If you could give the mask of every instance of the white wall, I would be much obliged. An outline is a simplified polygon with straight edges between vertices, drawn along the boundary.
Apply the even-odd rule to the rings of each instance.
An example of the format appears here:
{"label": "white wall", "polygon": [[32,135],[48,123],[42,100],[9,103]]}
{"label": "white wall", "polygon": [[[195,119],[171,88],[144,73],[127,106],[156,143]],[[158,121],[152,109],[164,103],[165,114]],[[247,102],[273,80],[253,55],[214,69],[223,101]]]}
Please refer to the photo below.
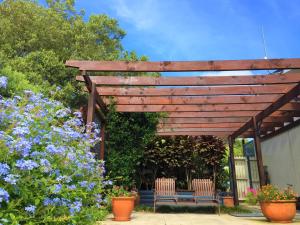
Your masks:
{"label": "white wall", "polygon": [[262,148],[263,164],[268,167],[269,174],[271,183],[283,188],[287,187],[287,184],[292,184],[296,192],[300,193],[300,126],[298,126],[281,134],[266,140],[262,144]]}

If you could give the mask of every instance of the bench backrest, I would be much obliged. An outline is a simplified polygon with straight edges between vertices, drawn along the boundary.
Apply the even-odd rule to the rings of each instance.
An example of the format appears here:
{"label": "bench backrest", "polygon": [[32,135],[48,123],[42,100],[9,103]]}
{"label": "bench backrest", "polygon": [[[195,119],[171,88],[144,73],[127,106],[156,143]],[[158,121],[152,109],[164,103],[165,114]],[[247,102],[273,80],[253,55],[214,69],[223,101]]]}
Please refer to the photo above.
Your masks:
{"label": "bench backrest", "polygon": [[172,196],[176,194],[175,187],[175,179],[171,178],[157,178],[155,181],[155,191],[156,195],[165,196]]}
{"label": "bench backrest", "polygon": [[213,197],[215,195],[215,191],[213,182],[209,179],[193,179],[192,182],[192,188],[194,191],[194,195],[197,196],[209,196]]}

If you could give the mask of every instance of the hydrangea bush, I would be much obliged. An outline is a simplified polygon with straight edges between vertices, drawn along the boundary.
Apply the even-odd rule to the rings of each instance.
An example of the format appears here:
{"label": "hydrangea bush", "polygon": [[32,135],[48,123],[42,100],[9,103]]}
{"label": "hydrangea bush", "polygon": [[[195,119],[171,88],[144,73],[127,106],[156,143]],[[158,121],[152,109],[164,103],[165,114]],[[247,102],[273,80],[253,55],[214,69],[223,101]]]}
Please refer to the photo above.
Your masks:
{"label": "hydrangea bush", "polygon": [[[106,215],[105,201],[103,197],[105,182],[103,178],[104,168],[103,162],[95,160],[94,154],[90,152],[90,148],[98,142],[99,130],[94,127],[92,132],[85,132],[86,128],[82,122],[81,116],[79,112],[72,113],[59,102],[44,97],[40,94],[26,91],[23,97],[16,96],[8,99],[0,98],[0,224],[92,224]],[[5,88],[7,79],[0,77],[0,88]]]}

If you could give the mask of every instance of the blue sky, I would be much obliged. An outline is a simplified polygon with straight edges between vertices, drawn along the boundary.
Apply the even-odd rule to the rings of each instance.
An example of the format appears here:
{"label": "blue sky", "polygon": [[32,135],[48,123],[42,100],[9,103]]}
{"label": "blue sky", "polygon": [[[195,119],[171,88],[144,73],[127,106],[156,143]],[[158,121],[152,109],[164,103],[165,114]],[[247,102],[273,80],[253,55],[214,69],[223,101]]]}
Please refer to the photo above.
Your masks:
{"label": "blue sky", "polygon": [[125,0],[76,0],[76,7],[85,9],[87,17],[92,14],[104,13],[118,20],[120,25],[128,33],[123,41],[124,47],[129,50],[134,50],[139,54],[147,55],[152,60],[196,60],[264,58],[262,39],[261,26],[264,28],[267,50],[269,58],[294,57],[300,57],[300,0],[205,0]]}
{"label": "blue sky", "polygon": [[225,59],[239,59],[264,58],[262,39],[261,26],[263,26],[265,35],[268,58],[300,57],[300,0],[201,0],[80,0],[76,0],[76,8],[86,10],[86,17],[92,14],[104,13],[118,20],[120,25],[127,33],[123,41],[124,49],[136,51],[140,55],[147,55],[152,61],[167,60],[202,60]]}

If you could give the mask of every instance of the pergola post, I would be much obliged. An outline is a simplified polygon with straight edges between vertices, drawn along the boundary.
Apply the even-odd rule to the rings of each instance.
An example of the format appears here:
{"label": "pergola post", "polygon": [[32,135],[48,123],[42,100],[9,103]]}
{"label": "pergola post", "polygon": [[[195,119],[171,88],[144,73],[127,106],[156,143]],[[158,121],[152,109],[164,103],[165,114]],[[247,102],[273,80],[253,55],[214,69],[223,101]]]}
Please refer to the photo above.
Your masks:
{"label": "pergola post", "polygon": [[263,163],[262,159],[261,144],[260,135],[259,137],[260,131],[260,127],[258,123],[258,122],[254,116],[252,119],[254,131],[254,140],[256,153],[256,157],[257,163],[258,171],[260,182],[260,187],[264,185],[265,185],[265,177]]}
{"label": "pergola post", "polygon": [[100,133],[101,137],[100,150],[100,160],[104,160],[105,148],[105,126],[106,126],[104,121],[102,121],[101,124],[101,128]]}
{"label": "pergola post", "polygon": [[232,183],[231,187],[232,187],[233,196],[234,200],[234,204],[235,206],[239,205],[238,196],[237,188],[236,173],[235,167],[234,154],[234,146],[233,148],[234,141],[230,135],[228,138],[229,150],[230,168],[231,177]]}
{"label": "pergola post", "polygon": [[91,124],[94,120],[95,110],[95,102],[96,104],[95,98],[96,86],[93,82],[91,86],[91,91],[89,95],[88,103],[87,118],[87,124]]}

